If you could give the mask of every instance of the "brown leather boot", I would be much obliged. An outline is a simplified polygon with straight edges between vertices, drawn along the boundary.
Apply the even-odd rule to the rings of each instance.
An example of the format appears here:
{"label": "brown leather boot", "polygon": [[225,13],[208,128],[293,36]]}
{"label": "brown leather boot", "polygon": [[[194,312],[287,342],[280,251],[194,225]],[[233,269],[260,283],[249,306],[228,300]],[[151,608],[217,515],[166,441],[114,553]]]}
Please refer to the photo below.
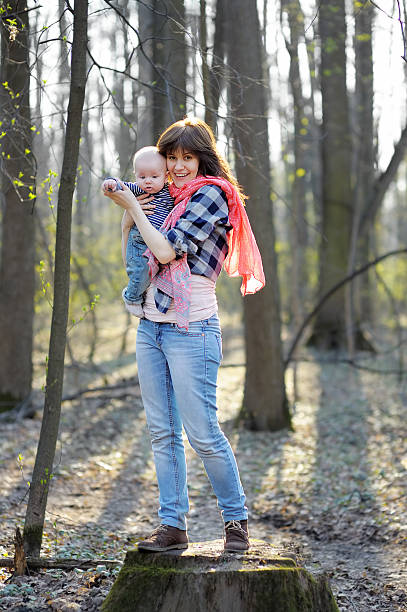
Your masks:
{"label": "brown leather boot", "polygon": [[231,552],[241,552],[249,549],[250,546],[248,528],[248,520],[233,520],[231,521],[225,522],[225,541],[224,550]]}
{"label": "brown leather boot", "polygon": [[188,548],[188,538],[185,530],[182,530],[168,525],[162,524],[154,530],[148,538],[138,543],[138,549],[153,552],[162,552],[173,549],[184,549]]}

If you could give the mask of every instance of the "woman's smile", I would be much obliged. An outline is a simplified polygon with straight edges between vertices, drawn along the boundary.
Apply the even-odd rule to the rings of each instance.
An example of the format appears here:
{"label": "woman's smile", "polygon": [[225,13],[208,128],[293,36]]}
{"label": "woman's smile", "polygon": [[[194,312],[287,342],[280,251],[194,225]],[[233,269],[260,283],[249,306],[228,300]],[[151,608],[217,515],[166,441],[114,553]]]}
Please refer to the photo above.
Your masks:
{"label": "woman's smile", "polygon": [[197,177],[199,166],[199,157],[190,151],[178,150],[167,154],[167,168],[170,176],[176,187],[180,187]]}

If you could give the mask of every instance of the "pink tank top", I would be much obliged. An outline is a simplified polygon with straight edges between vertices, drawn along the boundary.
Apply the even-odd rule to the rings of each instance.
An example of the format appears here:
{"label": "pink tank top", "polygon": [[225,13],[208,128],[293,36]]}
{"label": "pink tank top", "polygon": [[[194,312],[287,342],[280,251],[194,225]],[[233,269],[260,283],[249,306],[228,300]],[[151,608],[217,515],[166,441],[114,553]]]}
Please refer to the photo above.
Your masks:
{"label": "pink tank top", "polygon": [[[191,322],[203,320],[209,318],[217,312],[218,308],[215,290],[216,282],[202,275],[191,275],[191,300],[189,312],[189,321]],[[176,323],[177,321],[173,302],[168,310],[165,314],[158,311],[155,305],[154,296],[154,288],[151,284],[147,291],[143,309],[145,318],[152,321],[157,322]]]}

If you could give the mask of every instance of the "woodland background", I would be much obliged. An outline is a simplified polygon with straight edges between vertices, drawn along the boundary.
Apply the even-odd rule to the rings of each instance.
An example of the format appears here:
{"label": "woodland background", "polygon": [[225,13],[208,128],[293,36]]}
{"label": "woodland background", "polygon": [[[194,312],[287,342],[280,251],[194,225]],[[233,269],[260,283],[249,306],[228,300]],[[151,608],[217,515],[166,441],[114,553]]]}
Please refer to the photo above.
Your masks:
{"label": "woodland background", "polygon": [[[217,287],[225,338],[225,371],[240,373],[233,393],[234,423],[238,431],[267,432],[266,454],[290,431],[301,431],[303,396],[300,381],[305,367],[307,383],[332,399],[340,388],[339,414],[329,413],[329,431],[347,431],[340,414],[345,402],[360,416],[358,400],[351,400],[355,384],[365,400],[366,383],[398,393],[397,400],[381,395],[384,405],[396,403],[392,432],[398,441],[386,462],[397,456],[397,488],[405,483],[405,430],[400,423],[405,404],[406,279],[406,190],[407,168],[405,2],[265,0],[261,2],[222,0],[112,2],[107,0],[46,3],[1,0],[0,159],[1,164],[0,363],[0,398],[7,452],[0,457],[0,466],[10,477],[10,490],[17,486],[14,472],[32,470],[24,536],[29,552],[39,555],[49,493],[53,486],[55,449],[62,444],[61,402],[83,398],[90,389],[103,394],[135,385],[134,322],[124,314],[119,294],[126,281],[120,253],[120,212],[100,194],[100,182],[107,174],[131,179],[131,156],[139,147],[154,143],[165,126],[187,114],[202,117],[214,128],[220,146],[249,198],[246,207],[263,257],[268,284],[261,293],[241,300],[238,281],[221,277]],[[322,384],[312,373],[316,363],[323,373],[333,362],[332,381],[345,370],[374,378],[370,384],[351,376],[344,388]],[[22,421],[30,443],[28,456],[8,440]],[[379,410],[371,427],[390,427]],[[344,466],[329,469],[334,481]],[[38,510],[42,518],[33,530],[33,516]],[[338,497],[354,504],[353,492]],[[42,433],[36,423],[43,413]],[[78,417],[78,432],[86,424]],[[3,507],[11,525],[7,502]],[[405,535],[396,542],[405,547]],[[259,437],[249,438],[255,448]]]}

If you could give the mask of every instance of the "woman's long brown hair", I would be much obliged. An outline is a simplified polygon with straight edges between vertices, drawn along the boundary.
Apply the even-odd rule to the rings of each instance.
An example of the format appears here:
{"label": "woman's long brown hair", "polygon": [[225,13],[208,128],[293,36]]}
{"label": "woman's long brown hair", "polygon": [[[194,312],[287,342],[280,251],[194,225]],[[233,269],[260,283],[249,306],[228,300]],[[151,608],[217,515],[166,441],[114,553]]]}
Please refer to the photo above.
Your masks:
{"label": "woman's long brown hair", "polygon": [[210,127],[203,121],[197,118],[185,118],[174,123],[167,128],[160,136],[157,143],[157,148],[162,155],[166,156],[173,153],[178,150],[193,153],[199,158],[199,163],[198,174],[206,176],[220,176],[228,180],[231,184],[235,186],[243,202],[247,198],[241,188],[231,171],[229,165],[222,155],[218,151],[214,135]]}

